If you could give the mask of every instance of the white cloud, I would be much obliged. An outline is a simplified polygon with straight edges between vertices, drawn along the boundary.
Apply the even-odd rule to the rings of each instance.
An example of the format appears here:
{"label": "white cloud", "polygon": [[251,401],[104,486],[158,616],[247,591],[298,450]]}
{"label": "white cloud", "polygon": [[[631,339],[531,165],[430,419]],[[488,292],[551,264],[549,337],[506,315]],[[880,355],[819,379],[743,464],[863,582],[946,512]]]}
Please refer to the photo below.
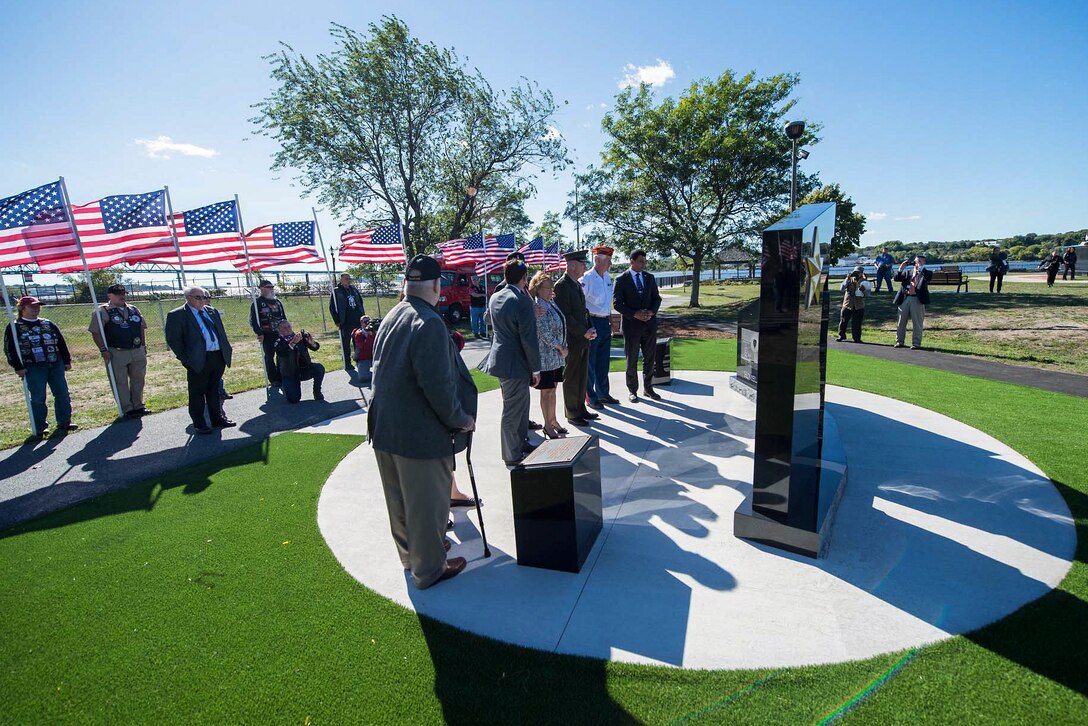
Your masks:
{"label": "white cloud", "polygon": [[624,76],[618,83],[618,87],[622,89],[644,83],[654,87],[664,86],[667,82],[675,77],[675,73],[668,61],[658,59],[657,65],[648,66],[636,66],[629,63],[624,68]]}
{"label": "white cloud", "polygon": [[603,110],[608,108],[606,107],[608,107],[606,103],[602,102],[598,104],[598,107]]}
{"label": "white cloud", "polygon": [[562,139],[562,134],[556,127],[552,126],[548,126],[543,138],[548,141]]}
{"label": "white cloud", "polygon": [[909,216],[894,217],[895,221],[910,221],[922,219],[920,215],[911,215]]}
{"label": "white cloud", "polygon": [[169,159],[175,153],[187,156],[195,156],[209,158],[219,154],[216,150],[187,143],[174,142],[169,136],[160,136],[155,139],[135,139],[134,143],[144,147],[150,158]]}
{"label": "white cloud", "polygon": [[866,219],[872,221],[878,221],[885,220],[888,216],[888,214],[883,212],[870,212],[866,214]]}

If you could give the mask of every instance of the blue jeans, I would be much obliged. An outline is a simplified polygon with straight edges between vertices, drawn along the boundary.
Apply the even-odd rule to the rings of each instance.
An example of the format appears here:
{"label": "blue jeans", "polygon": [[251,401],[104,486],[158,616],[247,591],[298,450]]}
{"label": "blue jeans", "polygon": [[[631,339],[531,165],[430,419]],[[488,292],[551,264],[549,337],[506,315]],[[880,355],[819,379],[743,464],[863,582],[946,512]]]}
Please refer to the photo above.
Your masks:
{"label": "blue jeans", "polygon": [[481,307],[470,307],[470,326],[473,333],[478,336],[486,335],[486,327],[483,320],[484,316],[485,308]]}
{"label": "blue jeans", "polygon": [[72,409],[68,386],[66,380],[63,360],[52,364],[27,364],[25,379],[30,392],[35,429],[40,433],[47,424],[46,385],[51,390],[54,401],[54,409],[57,425],[62,426],[71,422]]}
{"label": "blue jeans", "polygon": [[313,379],[313,393],[315,400],[320,394],[325,371],[323,365],[319,363],[311,363],[300,368],[296,376],[282,376],[280,386],[281,390],[289,403],[298,403],[301,399],[301,381]]}
{"label": "blue jeans", "polygon": [[610,397],[608,376],[609,372],[612,333],[610,319],[603,317],[591,317],[590,319],[597,336],[590,344],[589,350],[587,395],[591,402],[598,403],[601,399]]}

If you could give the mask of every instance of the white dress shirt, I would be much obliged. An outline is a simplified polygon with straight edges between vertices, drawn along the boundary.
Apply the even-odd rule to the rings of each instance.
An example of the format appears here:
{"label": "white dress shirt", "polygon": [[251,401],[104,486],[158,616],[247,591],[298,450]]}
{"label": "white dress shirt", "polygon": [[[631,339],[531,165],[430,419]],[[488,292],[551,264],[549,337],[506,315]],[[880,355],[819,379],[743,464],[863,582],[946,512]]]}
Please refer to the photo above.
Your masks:
{"label": "white dress shirt", "polygon": [[587,309],[591,316],[610,316],[613,298],[613,282],[611,277],[606,271],[602,276],[593,267],[582,276],[581,281],[585,296]]}
{"label": "white dress shirt", "polygon": [[[211,334],[208,327],[208,319],[211,318],[210,313],[206,313],[203,309],[199,311],[187,303],[186,306],[194,316],[205,340],[206,348],[207,352],[217,351],[221,349],[218,337]],[[207,314],[207,319],[203,316]]]}

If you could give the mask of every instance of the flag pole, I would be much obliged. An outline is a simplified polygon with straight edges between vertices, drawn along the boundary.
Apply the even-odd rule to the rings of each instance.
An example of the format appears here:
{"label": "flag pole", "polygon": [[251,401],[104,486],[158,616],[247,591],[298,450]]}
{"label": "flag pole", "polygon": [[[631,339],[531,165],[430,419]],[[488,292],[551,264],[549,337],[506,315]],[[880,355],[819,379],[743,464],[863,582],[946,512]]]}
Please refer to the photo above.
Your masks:
{"label": "flag pole", "polygon": [[[104,345],[107,339],[99,308],[99,305],[88,263],[80,241],[65,183],[64,177],[59,177],[63,202],[65,206],[70,225],[82,263],[86,281],[88,286],[94,310],[93,314],[98,323],[100,334]],[[125,413],[122,407],[111,363],[104,360],[107,375],[116,405],[119,417],[123,417]]]}
{"label": "flag pole", "polygon": [[[334,272],[330,267],[319,224],[316,212],[316,208],[312,206],[315,228],[320,246],[321,246],[322,258],[324,262],[332,284],[331,292],[333,308],[338,318],[342,318],[338,306],[336,298],[336,289],[337,283]],[[342,360],[346,355],[342,331],[340,327],[347,321],[341,320],[338,325],[338,337],[342,356]]]}
{"label": "flag pole", "polygon": [[[243,246],[243,251],[245,256],[246,264],[247,283],[250,283],[252,311],[256,313],[256,289],[252,284],[250,277],[252,269],[246,236],[243,231],[244,227],[240,211],[240,204],[238,195],[235,193],[236,217],[238,225],[238,230]],[[266,390],[270,385],[270,379],[265,360],[264,352],[262,347],[261,355],[262,367],[266,381]]]}
{"label": "flag pole", "polygon": [[178,257],[179,269],[183,286],[187,286],[186,275],[179,242],[176,231],[169,188],[164,185],[165,198],[169,217],[169,225],[174,246]]}
{"label": "flag pole", "polygon": [[[11,306],[7,287],[2,273],[0,273],[0,293],[2,293],[9,321],[12,343],[16,356],[21,366],[25,368],[17,335],[17,327],[13,311]],[[24,375],[21,380],[32,433],[36,438],[39,434],[34,418],[32,404],[28,384]]]}

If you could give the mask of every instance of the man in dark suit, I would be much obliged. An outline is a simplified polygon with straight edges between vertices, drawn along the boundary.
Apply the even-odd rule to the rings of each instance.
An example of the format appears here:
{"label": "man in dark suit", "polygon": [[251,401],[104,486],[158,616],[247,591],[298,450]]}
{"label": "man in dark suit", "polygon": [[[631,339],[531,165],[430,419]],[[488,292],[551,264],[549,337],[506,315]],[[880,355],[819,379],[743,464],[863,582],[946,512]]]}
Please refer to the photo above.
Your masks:
{"label": "man in dark suit", "polygon": [[907,269],[908,260],[902,262],[893,279],[901,285],[893,301],[898,308],[898,323],[895,348],[904,348],[907,321],[912,321],[912,349],[916,350],[921,348],[924,325],[925,307],[930,301],[928,284],[932,276],[932,271],[926,269],[926,258],[922,255],[917,255],[913,268]]}
{"label": "man in dark suit", "polygon": [[502,459],[509,466],[514,466],[536,447],[528,443],[528,432],[530,397],[529,387],[539,382],[540,360],[534,304],[527,291],[527,268],[524,262],[515,259],[506,263],[504,270],[505,287],[491,297],[489,308],[494,334],[488,356],[482,367],[483,371],[500,379],[503,401],[501,428]]}
{"label": "man in dark suit", "polygon": [[626,360],[626,383],[629,390],[629,400],[633,403],[638,401],[638,387],[637,364],[640,350],[643,358],[643,388],[645,395],[655,400],[660,400],[660,395],[653,389],[652,380],[655,362],[657,329],[657,313],[661,304],[661,297],[654,276],[644,271],[646,260],[646,250],[636,249],[630,257],[630,267],[615,280],[613,299],[613,307],[621,316],[621,330],[624,340],[624,349]]}
{"label": "man in dark suit", "polygon": [[[225,368],[231,365],[232,350],[219,312],[208,304],[211,298],[206,289],[194,286],[184,289],[186,304],[169,312],[165,324],[165,337],[167,345],[186,369],[190,414],[196,434],[210,434],[213,428],[234,427],[236,423],[222,414],[219,392]],[[210,421],[210,427],[205,417],[205,407]]]}
{"label": "man in dark suit", "polygon": [[585,250],[565,253],[566,271],[554,285],[555,298],[554,302],[565,317],[567,334],[568,354],[565,363],[563,389],[566,420],[577,426],[587,426],[591,420],[599,418],[598,414],[588,411],[586,404],[589,344],[597,335],[590,323],[584,293],[580,280],[587,268],[587,254]]}
{"label": "man in dark suit", "polygon": [[455,453],[467,447],[468,432],[474,431],[478,391],[436,308],[441,292],[440,266],[433,257],[418,255],[409,262],[405,275],[405,296],[380,323],[374,344],[373,395],[368,414],[368,433],[375,452],[389,516],[391,531],[402,565],[410,572],[416,587],[423,589],[460,573],[467,563],[463,557],[446,558],[447,541],[444,535],[449,512]]}

